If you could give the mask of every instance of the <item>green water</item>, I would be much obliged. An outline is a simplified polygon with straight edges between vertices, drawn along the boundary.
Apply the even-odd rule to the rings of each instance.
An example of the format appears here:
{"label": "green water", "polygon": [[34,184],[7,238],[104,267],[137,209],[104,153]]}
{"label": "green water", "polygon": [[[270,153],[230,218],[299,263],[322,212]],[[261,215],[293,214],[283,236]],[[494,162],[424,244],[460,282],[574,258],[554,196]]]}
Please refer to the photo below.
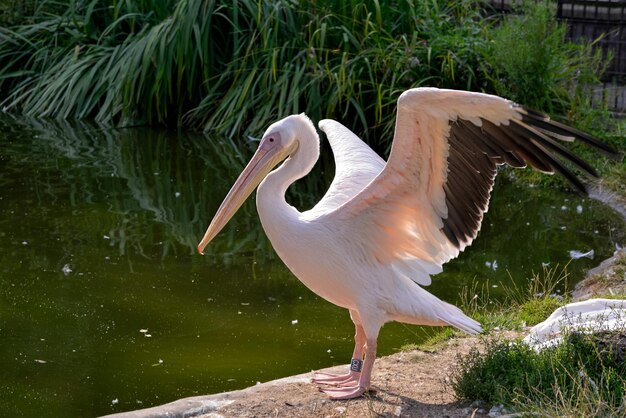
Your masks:
{"label": "green water", "polygon": [[[152,406],[184,397],[240,388],[279,377],[346,362],[351,354],[353,329],[347,313],[313,295],[292,276],[275,256],[260,228],[252,199],[201,257],[193,250],[214,212],[256,145],[204,137],[139,129],[103,131],[90,127],[4,119],[0,120],[0,416],[93,416]],[[567,264],[570,250],[595,250],[595,260],[577,259],[570,263],[573,281],[579,279],[582,271],[613,252],[615,244],[625,242],[624,224],[620,217],[599,203],[562,192],[516,186],[501,175],[479,239],[460,258],[448,264],[429,290],[445,300],[457,302],[461,288],[475,280],[489,283],[495,301],[512,278],[521,286],[546,262]],[[379,342],[380,354],[390,354],[404,344],[420,341],[425,332],[419,327],[390,324],[383,329]],[[328,183],[332,174],[328,157],[311,177],[292,192],[291,200],[300,207],[310,206],[319,195],[306,191]],[[497,261],[497,270],[486,265]]]}

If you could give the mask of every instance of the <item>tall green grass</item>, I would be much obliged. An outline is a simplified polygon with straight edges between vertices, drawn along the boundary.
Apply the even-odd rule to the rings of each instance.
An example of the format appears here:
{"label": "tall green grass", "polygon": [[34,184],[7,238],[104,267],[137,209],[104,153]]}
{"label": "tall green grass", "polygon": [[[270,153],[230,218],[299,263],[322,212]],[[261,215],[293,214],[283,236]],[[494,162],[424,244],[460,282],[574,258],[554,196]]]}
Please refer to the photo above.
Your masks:
{"label": "tall green grass", "polygon": [[[70,118],[92,118],[103,124],[122,126],[151,124],[198,129],[230,135],[261,132],[269,123],[288,114],[305,111],[315,120],[325,117],[340,119],[359,134],[368,135],[373,142],[390,140],[396,99],[404,89],[424,85],[496,92],[497,81],[506,75],[506,85],[514,85],[525,76],[511,72],[509,67],[496,66],[498,46],[507,48],[504,35],[494,37],[510,24],[508,19],[495,26],[479,1],[450,2],[442,0],[381,2],[376,0],[364,1],[308,0],[298,1],[234,0],[229,2],[212,0],[152,0],[132,1],[80,0],[54,2],[33,0],[25,3],[30,15],[9,19],[12,25],[0,28],[0,104],[6,110],[39,117]],[[542,71],[554,71],[562,64],[571,70],[588,64],[584,53],[578,61],[567,60],[567,54],[554,54],[559,61]],[[549,88],[537,93],[551,97],[562,92]],[[552,42],[547,48],[560,50],[568,47]]]}
{"label": "tall green grass", "polygon": [[504,297],[500,302],[494,303],[491,297],[491,286],[489,282],[485,282],[480,285],[478,281],[474,281],[469,285],[462,288],[460,294],[461,301],[460,306],[465,313],[479,321],[487,332],[493,329],[504,329],[519,330],[526,326],[533,326],[544,320],[557,308],[568,302],[569,298],[568,282],[570,274],[568,270],[568,265],[562,266],[557,265],[552,267],[544,266],[542,272],[533,272],[533,276],[522,286],[515,285],[516,280],[510,279]]}
{"label": "tall green grass", "polygon": [[243,121],[249,121],[251,127],[263,129],[268,122],[288,114],[305,111],[314,119],[333,117],[343,120],[358,133],[387,136],[391,129],[395,100],[404,89],[414,85],[435,84],[461,88],[477,88],[474,72],[480,58],[479,50],[468,45],[481,42],[478,10],[471,8],[468,1],[451,4],[436,1],[414,4],[407,2],[391,7],[372,2],[353,2],[338,4],[331,2],[302,3],[302,9],[261,8],[256,15],[242,13],[238,17],[246,29],[236,40],[235,57],[215,81],[215,87],[187,117],[191,125],[198,122],[206,129],[218,129],[233,133],[240,129]]}
{"label": "tall green grass", "polygon": [[[458,399],[480,400],[492,405],[502,404],[513,409],[521,416],[566,417],[609,417],[626,416],[626,323],[622,317],[618,327],[612,331],[598,330],[592,332],[582,331],[563,331],[561,342],[538,352],[524,341],[503,339],[497,336],[486,336],[483,348],[474,347],[467,355],[459,356],[450,378],[450,386]],[[465,310],[480,321],[487,329],[518,329],[522,326],[535,325],[544,320],[557,308],[567,303],[569,296],[559,297],[557,290],[563,286],[567,296],[568,266],[550,268],[545,266],[543,273],[534,275],[525,288],[514,287],[507,291],[507,297],[502,303],[494,307],[488,303],[488,286],[482,289],[470,288],[463,291]]]}
{"label": "tall green grass", "polygon": [[463,399],[482,400],[491,404],[502,404],[512,406],[517,412],[546,417],[617,417],[626,415],[626,362],[624,356],[624,331],[602,331],[590,334],[572,333],[558,346],[537,352],[522,341],[489,340],[482,354],[475,348],[466,356],[461,358],[451,378],[451,385],[457,397]]}

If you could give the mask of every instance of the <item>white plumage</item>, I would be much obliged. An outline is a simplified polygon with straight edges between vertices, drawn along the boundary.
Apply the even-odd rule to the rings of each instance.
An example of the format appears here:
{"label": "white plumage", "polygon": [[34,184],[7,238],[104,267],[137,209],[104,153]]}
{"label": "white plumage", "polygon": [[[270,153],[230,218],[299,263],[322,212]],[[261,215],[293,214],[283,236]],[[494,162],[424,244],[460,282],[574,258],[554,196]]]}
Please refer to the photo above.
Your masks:
{"label": "white plumage", "polygon": [[586,173],[595,176],[593,169],[558,143],[576,137],[608,153],[614,150],[594,138],[499,97],[484,94],[429,88],[407,90],[399,97],[395,134],[390,156],[386,163],[352,132],[336,121],[322,120],[319,126],[327,135],[335,156],[336,174],[326,194],[313,209],[301,213],[285,201],[285,193],[290,184],[309,173],[319,157],[319,137],[311,121],[303,114],[290,116],[271,125],[264,134],[258,149],[218,210],[198,248],[200,252],[223,227],[258,184],[257,207],[263,227],[277,253],[289,268],[308,288],[330,302],[349,310],[356,329],[352,367],[348,374],[341,376],[317,375],[314,380],[331,398],[342,399],[359,396],[369,388],[379,330],[388,320],[427,325],[451,325],[469,333],[480,332],[480,325],[457,308],[436,298],[421,287],[431,284],[431,276],[441,272],[443,264],[456,256],[474,240],[488,205],[498,163],[521,167],[527,163],[544,172],[560,172],[578,189],[585,192],[585,186],[558,158],[564,158]]}

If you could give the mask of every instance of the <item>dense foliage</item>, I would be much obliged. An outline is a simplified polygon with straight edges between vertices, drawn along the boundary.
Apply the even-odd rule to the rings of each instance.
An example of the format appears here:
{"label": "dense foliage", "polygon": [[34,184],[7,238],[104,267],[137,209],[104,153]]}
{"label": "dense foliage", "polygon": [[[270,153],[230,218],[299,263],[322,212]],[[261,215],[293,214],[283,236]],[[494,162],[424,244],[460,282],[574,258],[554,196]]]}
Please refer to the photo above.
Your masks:
{"label": "dense foliage", "polygon": [[555,114],[564,114],[571,110],[572,100],[579,104],[588,99],[588,87],[597,82],[597,76],[605,71],[608,62],[602,58],[601,49],[593,49],[593,43],[585,43],[581,44],[566,42],[566,26],[555,21],[553,8],[549,4],[539,2],[530,7],[526,7],[524,13],[508,20],[505,24],[495,27],[491,34],[493,40],[485,54],[486,62],[493,68],[492,79],[496,93],[520,103]]}
{"label": "dense foliage", "polygon": [[574,333],[564,338],[564,342],[555,347],[538,352],[523,342],[499,341],[489,341],[483,353],[475,349],[461,359],[452,378],[452,386],[458,398],[479,399],[492,404],[512,405],[519,411],[538,413],[542,416],[624,416],[626,409],[625,399],[626,393],[626,359],[624,353],[626,346],[626,336],[620,331],[609,332],[602,331],[591,334]]}
{"label": "dense foliage", "polygon": [[[209,130],[228,134],[259,133],[267,124],[284,115],[305,111],[314,119],[333,116],[371,139],[389,140],[395,101],[402,90],[423,85],[502,93],[533,106],[551,110],[556,101],[564,114],[577,98],[569,88],[580,75],[597,77],[598,57],[587,47],[579,47],[564,41],[564,31],[541,3],[543,21],[533,25],[515,15],[499,20],[483,5],[474,1],[447,2],[442,0],[381,2],[377,1],[290,0],[268,1],[238,0],[230,2],[211,0],[145,0],[139,1],[79,0],[55,2],[34,0],[19,3],[24,13],[0,15],[0,104],[4,109],[29,115],[62,118],[92,118],[104,124],[121,126],[148,124]],[[520,43],[515,54],[508,54],[512,42]],[[548,65],[538,66],[547,57],[552,57]]]}

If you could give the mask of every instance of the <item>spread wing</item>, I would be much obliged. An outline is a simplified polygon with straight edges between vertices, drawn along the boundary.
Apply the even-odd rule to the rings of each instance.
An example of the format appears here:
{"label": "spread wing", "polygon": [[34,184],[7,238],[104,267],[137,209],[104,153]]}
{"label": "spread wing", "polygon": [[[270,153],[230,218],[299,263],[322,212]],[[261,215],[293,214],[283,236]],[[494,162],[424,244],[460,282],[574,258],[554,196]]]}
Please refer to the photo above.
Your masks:
{"label": "spread wing", "polygon": [[314,216],[334,209],[352,199],[360,192],[381,172],[385,165],[385,161],[357,136],[347,128],[336,121],[327,119],[319,122],[320,128],[325,132],[333,151],[335,163],[335,176],[327,192],[314,208],[307,215]]}
{"label": "spread wing", "polygon": [[430,275],[442,271],[442,264],[455,257],[474,240],[480,228],[484,214],[487,210],[498,164],[507,164],[514,167],[530,166],[547,173],[559,172],[577,189],[585,193],[586,187],[561,160],[567,160],[575,167],[591,176],[597,176],[594,169],[562,145],[561,141],[571,141],[577,138],[608,153],[614,152],[611,148],[592,137],[499,97],[486,94],[428,88],[407,90],[399,97],[394,141],[389,159],[381,173],[353,198],[325,215],[326,220],[335,230],[358,235],[360,252],[365,248],[375,262],[391,265],[397,272],[425,285],[430,284]]}

